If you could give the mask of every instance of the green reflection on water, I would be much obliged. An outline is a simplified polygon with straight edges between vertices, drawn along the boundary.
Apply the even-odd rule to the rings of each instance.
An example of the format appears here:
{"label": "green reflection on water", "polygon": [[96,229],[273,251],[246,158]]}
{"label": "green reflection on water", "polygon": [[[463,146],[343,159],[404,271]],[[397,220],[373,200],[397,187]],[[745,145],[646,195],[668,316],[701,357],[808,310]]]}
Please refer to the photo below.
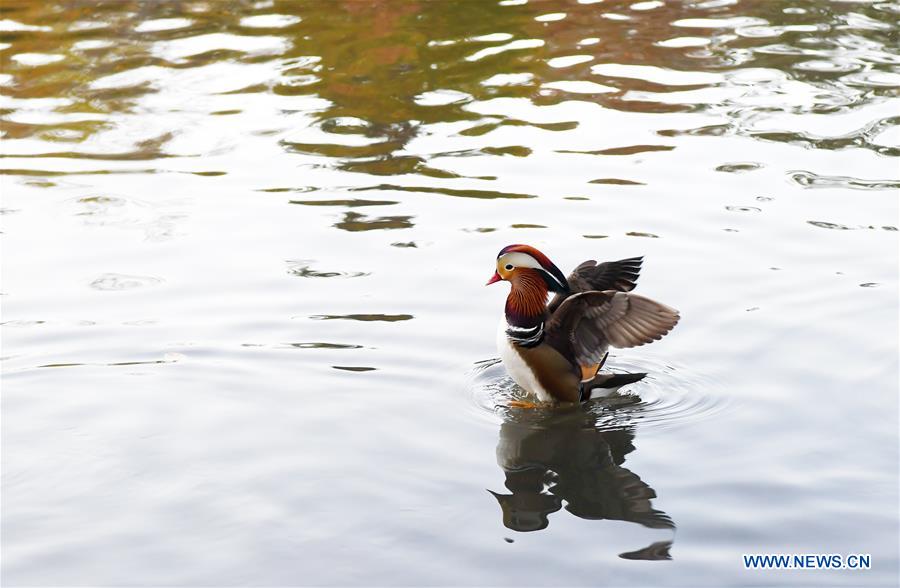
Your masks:
{"label": "green reflection on water", "polygon": [[[728,72],[737,66],[770,69],[824,90],[803,104],[783,107],[826,113],[853,105],[865,96],[896,93],[897,31],[889,3],[855,5],[767,0],[726,4],[709,9],[699,3],[673,2],[638,11],[616,4],[602,5],[553,0],[516,5],[487,2],[380,1],[229,3],[227,11],[201,2],[165,3],[116,2],[85,4],[21,0],[4,3],[4,17],[17,24],[0,34],[0,41],[11,45],[0,58],[8,80],[2,91],[14,101],[2,128],[7,139],[37,138],[46,145],[65,143],[72,149],[34,151],[26,156],[132,161],[157,160],[173,155],[167,147],[181,129],[157,115],[153,123],[159,132],[117,150],[89,140],[116,127],[120,116],[145,111],[142,101],[188,70],[226,64],[219,77],[232,80],[221,92],[318,98],[323,104],[313,114],[322,132],[322,141],[280,139],[287,152],[324,158],[337,169],[371,175],[418,175],[452,180],[460,175],[427,163],[436,153],[404,153],[428,125],[465,123],[460,136],[488,136],[509,125],[564,132],[576,130],[579,122],[528,120],[513,112],[481,114],[471,104],[496,98],[523,98],[542,106],[576,99],[621,111],[652,113],[716,108],[713,102],[664,98],[665,94],[732,84],[723,81],[684,85],[678,72]],[[870,142],[876,131],[897,122],[884,119],[862,134],[832,140],[794,131],[753,132],[759,139],[791,143],[806,143],[820,149],[868,148],[895,156],[898,149]],[[637,145],[589,151],[599,155],[625,155],[673,148],[665,145]],[[477,154],[530,156],[532,146],[486,145]],[[16,117],[17,106],[43,100],[42,116]],[[651,67],[625,74],[591,68],[605,63]],[[258,67],[269,68],[259,81],[241,85],[242,72]],[[584,80],[612,91],[581,93],[575,82]],[[208,115],[240,115],[244,109],[209,109]],[[56,173],[13,169],[10,173],[44,175]],[[168,113],[199,106],[170,105]],[[562,15],[553,19],[535,18],[549,13]],[[744,132],[739,127],[724,127],[725,132]]]}

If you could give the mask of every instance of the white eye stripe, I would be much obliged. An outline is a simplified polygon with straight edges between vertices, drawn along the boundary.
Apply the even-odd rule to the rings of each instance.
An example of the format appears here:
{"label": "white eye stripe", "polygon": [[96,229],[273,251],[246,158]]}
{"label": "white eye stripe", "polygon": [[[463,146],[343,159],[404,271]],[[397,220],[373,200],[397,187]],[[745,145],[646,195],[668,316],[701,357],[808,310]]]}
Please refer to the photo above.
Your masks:
{"label": "white eye stripe", "polygon": [[499,257],[500,260],[508,265],[512,265],[516,267],[520,267],[537,269],[542,271],[561,287],[564,289],[568,288],[567,284],[561,282],[559,278],[547,270],[532,256],[526,253],[520,252],[511,252]]}
{"label": "white eye stripe", "polygon": [[543,269],[540,263],[533,257],[527,253],[519,252],[511,252],[504,255],[500,258],[504,263],[513,265],[515,267],[521,267],[539,269]]}

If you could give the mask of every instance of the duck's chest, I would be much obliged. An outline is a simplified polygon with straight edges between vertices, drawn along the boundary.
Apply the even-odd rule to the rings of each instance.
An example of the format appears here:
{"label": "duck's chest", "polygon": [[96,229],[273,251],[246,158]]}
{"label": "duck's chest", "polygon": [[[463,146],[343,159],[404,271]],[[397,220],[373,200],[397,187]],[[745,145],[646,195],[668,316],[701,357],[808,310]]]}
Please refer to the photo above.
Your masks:
{"label": "duck's chest", "polygon": [[552,401],[553,397],[544,387],[539,380],[533,368],[526,360],[515,343],[511,341],[506,331],[508,327],[506,319],[502,318],[499,323],[496,336],[497,348],[505,367],[512,378],[518,385],[544,402]]}

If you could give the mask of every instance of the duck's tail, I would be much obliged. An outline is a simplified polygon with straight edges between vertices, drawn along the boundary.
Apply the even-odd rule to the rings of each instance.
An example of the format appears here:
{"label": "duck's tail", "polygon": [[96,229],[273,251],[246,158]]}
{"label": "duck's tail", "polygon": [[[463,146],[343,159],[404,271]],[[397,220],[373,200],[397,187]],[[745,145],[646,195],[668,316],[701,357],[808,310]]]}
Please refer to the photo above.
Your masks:
{"label": "duck's tail", "polygon": [[646,373],[618,374],[610,374],[598,374],[592,379],[582,384],[581,401],[589,400],[594,393],[601,395],[607,395],[626,385],[636,382],[642,379],[647,375]]}

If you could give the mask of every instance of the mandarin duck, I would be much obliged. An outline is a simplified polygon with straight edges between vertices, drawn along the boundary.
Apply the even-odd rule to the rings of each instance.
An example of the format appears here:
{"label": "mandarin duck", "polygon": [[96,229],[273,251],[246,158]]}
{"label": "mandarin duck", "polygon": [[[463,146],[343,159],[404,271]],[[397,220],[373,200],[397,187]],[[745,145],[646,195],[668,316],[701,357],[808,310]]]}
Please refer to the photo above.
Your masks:
{"label": "mandarin duck", "polygon": [[[658,340],[675,326],[680,317],[675,309],[631,292],[635,287],[643,257],[637,257],[599,264],[593,260],[583,262],[567,277],[542,253],[532,246],[517,244],[504,247],[497,256],[496,271],[487,284],[508,280],[511,286],[497,335],[498,350],[508,373],[519,386],[542,402],[580,402],[588,400],[598,390],[610,391],[643,378],[647,374],[599,374],[610,347],[631,348]],[[547,304],[547,298],[551,291],[555,295]],[[520,407],[531,404],[516,402]]]}

